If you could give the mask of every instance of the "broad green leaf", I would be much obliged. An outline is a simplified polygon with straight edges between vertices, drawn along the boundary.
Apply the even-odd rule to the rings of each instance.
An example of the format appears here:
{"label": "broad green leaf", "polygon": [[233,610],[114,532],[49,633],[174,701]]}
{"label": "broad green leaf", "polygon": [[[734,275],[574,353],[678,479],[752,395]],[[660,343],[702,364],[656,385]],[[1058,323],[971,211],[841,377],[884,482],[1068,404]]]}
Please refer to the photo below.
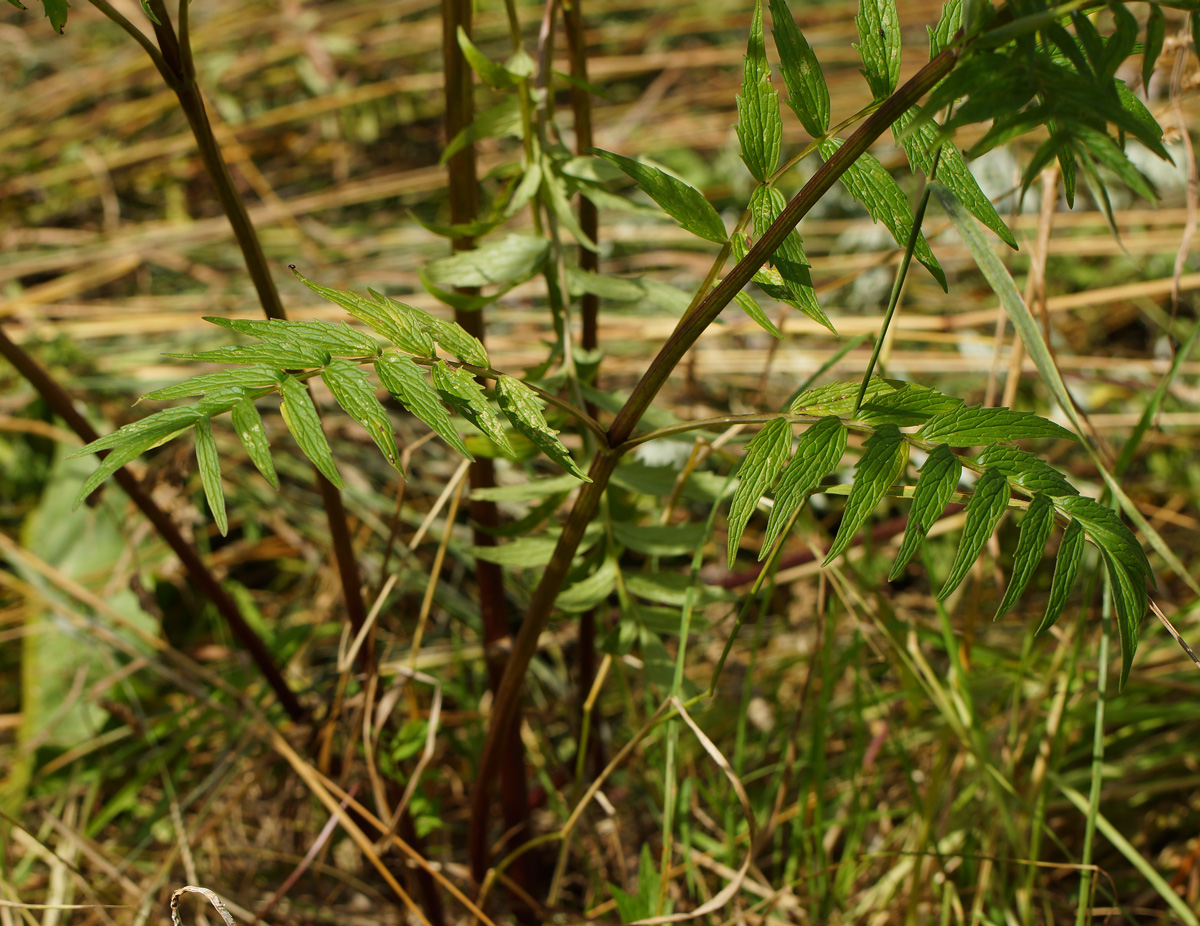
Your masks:
{"label": "broad green leaf", "polygon": [[939,601],[944,600],[956,589],[978,557],[1007,508],[1010,497],[1010,488],[1002,472],[995,468],[988,468],[975,484],[974,491],[966,507],[966,520],[960,545],[945,582],[937,597]]}
{"label": "broad green leaf", "polygon": [[281,413],[284,421],[300,448],[323,476],[340,489],[343,485],[335,464],[316,409],[307,387],[302,381],[293,376],[287,375],[280,378],[280,388],[282,396]]}
{"label": "broad green leaf", "polygon": [[676,525],[639,525],[626,522],[613,522],[612,527],[613,538],[623,546],[649,556],[669,557],[693,554],[706,540],[705,525],[689,523]]}
{"label": "broad green leaf", "polygon": [[714,208],[698,190],[661,170],[602,149],[592,149],[593,153],[613,163],[634,180],[639,188],[658,204],[684,229],[702,238],[721,244],[726,242],[727,236],[724,224]]}
{"label": "broad green leaf", "polygon": [[750,172],[760,183],[765,182],[777,167],[782,140],[782,121],[780,117],[777,91],[772,86],[769,66],[766,55],[762,13],[762,0],[756,0],[747,52],[745,56],[743,82],[737,105],[739,117],[736,129],[741,145],[742,158]]}
{"label": "broad green leaf", "polygon": [[775,540],[804,503],[811,491],[837,466],[844,452],[846,443],[846,430],[837,416],[828,416],[816,422],[801,435],[794,455],[780,478],[758,557],[760,561],[766,556]]}
{"label": "broad green leaf", "polygon": [[733,299],[741,310],[765,331],[777,339],[782,339],[782,334],[779,329],[753,298],[744,291],[739,291]]}
{"label": "broad green leaf", "polygon": [[962,469],[961,464],[947,444],[940,444],[932,450],[920,470],[902,543],[889,576],[889,581],[896,581],[918,549],[928,531],[943,512],[958,484]]}
{"label": "broad green leaf", "polygon": [[542,179],[541,187],[547,195],[548,204],[559,221],[571,234],[577,243],[589,251],[597,251],[597,245],[583,230],[579,222],[576,210],[571,201],[571,195],[562,176],[554,168],[551,158],[545,158],[546,164],[540,171]]}
{"label": "broad green leaf", "polygon": [[406,352],[423,357],[434,357],[434,342],[426,324],[427,319],[433,317],[422,310],[367,288],[371,298],[370,309],[389,321],[388,325],[396,330],[398,337],[392,339],[394,344]]}
{"label": "broad green leaf", "polygon": [[515,428],[544,453],[566,470],[585,482],[591,482],[590,478],[580,469],[557,436],[559,432],[548,425],[542,413],[544,404],[534,391],[525,384],[508,375],[503,375],[497,381],[497,400],[501,409]]}
{"label": "broad green leaf", "polygon": [[523,537],[505,544],[473,546],[467,548],[467,552],[474,558],[513,568],[533,568],[545,566],[551,559],[557,544],[557,537],[546,535]]}
{"label": "broad green leaf", "polygon": [[369,290],[372,298],[368,299],[354,292],[333,289],[309,281],[292,266],[292,272],[307,288],[342,308],[351,316],[358,319],[402,349],[423,356],[433,355],[433,345],[429,338],[415,326],[412,315],[417,310]]}
{"label": "broad green leaf", "polygon": [[1165,33],[1165,18],[1160,5],[1152,1],[1149,5],[1149,13],[1143,50],[1142,69],[1143,87],[1148,88],[1154,72],[1157,60],[1163,48]]}
{"label": "broad green leaf", "polygon": [[442,404],[435,389],[427,382],[420,367],[407,357],[393,352],[386,352],[375,362],[375,369],[382,385],[401,405],[426,424],[453,448],[469,459],[474,460]]}
{"label": "broad green leaf", "polygon": [[647,288],[642,280],[618,277],[586,270],[576,267],[567,267],[567,274],[572,298],[577,298],[584,294],[590,294],[613,302],[633,302],[647,299]]}
{"label": "broad green leaf", "polygon": [[608,557],[591,575],[563,589],[555,600],[555,608],[571,613],[581,613],[591,610],[604,602],[612,592],[616,582],[617,564],[614,558]]}
{"label": "broad green leaf", "polygon": [[483,432],[500,450],[505,456],[516,457],[516,452],[507,437],[503,424],[484,396],[484,389],[467,371],[450,367],[443,361],[438,361],[432,368],[433,383],[438,392],[451,407]]}
{"label": "broad green leaf", "polygon": [[[56,33],[62,35],[68,16],[69,3],[65,0],[41,0],[46,17],[50,20],[52,27]],[[17,0],[9,0],[12,5],[22,10],[27,9]]]}
{"label": "broad green leaf", "polygon": [[197,420],[193,428],[195,436],[195,453],[197,464],[206,498],[215,523],[222,536],[226,536],[228,532],[228,522],[222,484],[218,451],[212,430],[210,416],[204,416]]}
{"label": "broad green leaf", "polygon": [[423,278],[438,286],[470,288],[497,285],[508,288],[531,278],[542,269],[549,251],[549,242],[546,238],[513,234],[499,240],[486,243],[475,249],[458,252],[451,256],[433,261],[426,265]]}
{"label": "broad green leaf", "polygon": [[987,448],[978,458],[980,463],[1000,469],[1011,483],[1033,493],[1043,493],[1051,497],[1077,495],[1078,491],[1053,467],[1035,455],[1011,446],[994,445]]}
{"label": "broad green leaf", "polygon": [[912,383],[906,383],[892,392],[881,393],[862,403],[856,417],[860,420],[874,426],[890,423],[903,427],[923,424],[934,416],[953,410],[963,404],[961,399],[945,395],[931,388]]}
{"label": "broad green leaf", "polygon": [[264,424],[252,398],[246,397],[234,405],[231,410],[231,423],[252,462],[272,487],[278,490],[279,486],[277,475],[271,458],[269,442],[266,435]]}
{"label": "broad green leaf", "polygon": [[773,26],[772,32],[780,59],[780,69],[789,97],[788,102],[809,135],[818,139],[828,131],[830,120],[830,95],[821,67],[811,47],[796,24],[784,0],[769,0]]}
{"label": "broad green leaf", "polygon": [[943,5],[942,13],[936,25],[929,29],[930,49],[930,60],[935,57],[952,43],[955,35],[962,24],[963,0],[947,0]]}
{"label": "broad green leaf", "polygon": [[481,488],[472,490],[470,497],[474,500],[501,502],[529,502],[538,501],[552,496],[565,494],[579,487],[579,480],[570,474],[544,479],[539,479],[508,486]]}
{"label": "broad green leaf", "polygon": [[792,426],[786,418],[775,418],[765,424],[759,432],[747,445],[743,461],[738,471],[739,483],[732,500],[728,520],[728,566],[733,567],[744,530],[761,497],[775,482],[783,468],[792,447]]}
{"label": "broad green leaf", "polygon": [[916,434],[920,440],[944,442],[954,446],[973,446],[1024,439],[1045,438],[1076,440],[1075,435],[1059,425],[1031,413],[1002,407],[963,406],[938,416],[926,423]]}
{"label": "broad green leaf", "polygon": [[1078,520],[1071,520],[1065,530],[1060,543],[1046,611],[1036,631],[1036,636],[1045,633],[1057,620],[1065,607],[1078,572],[1085,544],[1085,536],[1082,525]]}
{"label": "broad green leaf", "polygon": [[329,358],[329,353],[308,343],[292,342],[286,345],[278,342],[266,342],[257,344],[235,345],[192,353],[167,353],[166,356],[178,359],[204,362],[258,364],[269,364],[278,369],[305,369],[322,367]]}
{"label": "broad green leaf", "polygon": [[497,89],[508,89],[529,75],[514,73],[487,58],[473,43],[461,24],[457,31],[457,42],[472,70],[488,85]]}
{"label": "broad green leaf", "polygon": [[[169,409],[165,412],[182,413],[163,417],[166,413],[160,413],[127,426],[88,445],[71,455],[76,456],[110,448],[110,452],[102,459],[97,469],[83,482],[74,504],[75,509],[97,488],[119,469],[145,452],[177,436],[187,430],[203,412],[194,406],[183,409]],[[143,424],[155,419],[154,424]]]}
{"label": "broad green leaf", "polygon": [[1126,684],[1138,642],[1138,629],[1147,609],[1148,598],[1144,579],[1137,575],[1131,575],[1116,558],[1101,546],[1101,552],[1111,584],[1112,596],[1122,653],[1122,663],[1118,689],[1123,689]]}
{"label": "broad green leaf", "polygon": [[[786,198],[779,190],[771,186],[760,184],[753,193],[749,205],[755,238],[760,238],[780,216],[786,207]],[[796,229],[792,229],[779,247],[770,257],[770,262],[778,267],[779,263],[788,264],[796,264],[806,267],[811,265],[803,250],[803,240]],[[781,273],[787,281],[787,274],[780,268]]]}
{"label": "broad green leaf", "polygon": [[322,377],[338,404],[366,430],[390,464],[399,471],[400,467],[392,422],[376,396],[375,391],[367,377],[357,365],[344,360],[334,359],[322,372]]}
{"label": "broad green leaf", "polygon": [[277,386],[278,370],[264,365],[256,365],[248,367],[227,369],[191,377],[179,383],[153,391],[142,396],[137,403],[148,400],[166,400],[201,395],[220,389],[235,387],[247,389],[272,389]]}
{"label": "broad green leaf", "polygon": [[[874,221],[882,222],[892,235],[898,246],[905,248],[915,218],[907,198],[895,180],[879,161],[865,152],[847,170],[840,179],[845,188],[865,207]],[[914,255],[932,274],[944,291],[948,288],[945,275],[922,233],[917,240]],[[843,144],[841,139],[827,138],[818,145],[821,156],[826,160],[832,157]]]}
{"label": "broad green leaf", "polygon": [[[951,191],[967,210],[1012,248],[1017,249],[1016,240],[978,184],[957,147],[950,140],[941,145],[941,153],[937,164],[936,175],[945,187]],[[936,123],[924,120],[914,129],[910,129],[917,117],[917,113],[910,109],[893,124],[893,135],[903,147],[910,164],[930,177],[934,168],[934,152],[940,142]]]}
{"label": "broad green leaf", "polygon": [[998,620],[1011,610],[1025,589],[1041,559],[1054,522],[1054,507],[1048,496],[1039,493],[1035,495],[1020,523],[1017,545],[1013,557],[1013,567],[1008,587],[993,619]]}
{"label": "broad green leaf", "polygon": [[[679,573],[657,572],[659,573],[633,573],[626,576],[624,580],[628,593],[655,603],[676,607],[683,607],[687,603],[689,592],[693,587],[693,578],[689,574]],[[720,600],[731,600],[733,596],[717,587],[700,583],[691,593],[693,597],[693,603],[699,606]]]}
{"label": "broad green leaf", "polygon": [[[852,414],[860,383],[856,381],[836,381],[823,386],[804,390],[791,403],[791,413],[826,416],[833,414],[843,418]],[[864,402],[872,401],[882,395],[892,393],[908,384],[899,381],[875,377],[869,383],[864,398]]]}
{"label": "broad green leaf", "polygon": [[441,346],[461,361],[480,367],[486,368],[490,366],[490,360],[481,342],[455,322],[421,312],[420,324],[433,338]]}
{"label": "broad green leaf", "polygon": [[216,316],[206,316],[203,320],[225,329],[255,337],[267,342],[291,349],[293,345],[309,347],[313,350],[351,357],[378,355],[379,344],[371,338],[343,324],[335,324],[322,321],[299,321],[272,319],[232,319]]}
{"label": "broad green leaf", "polygon": [[895,0],[860,0],[856,22],[860,43],[857,48],[864,65],[863,73],[876,101],[886,99],[895,89],[898,82],[901,60],[901,41],[899,20]]}
{"label": "broad green leaf", "polygon": [[1062,511],[1080,522],[1087,534],[1097,546],[1111,556],[1130,574],[1154,582],[1154,575],[1144,550],[1134,534],[1114,510],[1090,498],[1076,495],[1054,499],[1056,506]]}
{"label": "broad green leaf", "polygon": [[455,155],[470,145],[483,139],[509,137],[523,138],[523,126],[518,94],[505,94],[499,103],[480,112],[470,124],[458,132],[443,150],[439,159],[439,164],[445,164]]}
{"label": "broad green leaf", "polygon": [[865,441],[863,454],[855,468],[855,476],[836,537],[823,563],[827,566],[845,551],[862,525],[873,512],[889,487],[899,478],[907,463],[908,445],[895,425],[888,424],[881,427]]}
{"label": "broad green leaf", "polygon": [[[770,266],[762,266],[753,279],[767,294],[797,308],[832,332],[836,333],[831,322],[818,303],[812,282],[808,259],[804,252],[802,238],[793,228],[770,259]],[[760,238],[785,209],[786,201],[782,193],[772,187],[760,185],[753,194],[750,206],[755,236]],[[739,260],[746,254],[741,236],[734,238],[734,251]]]}

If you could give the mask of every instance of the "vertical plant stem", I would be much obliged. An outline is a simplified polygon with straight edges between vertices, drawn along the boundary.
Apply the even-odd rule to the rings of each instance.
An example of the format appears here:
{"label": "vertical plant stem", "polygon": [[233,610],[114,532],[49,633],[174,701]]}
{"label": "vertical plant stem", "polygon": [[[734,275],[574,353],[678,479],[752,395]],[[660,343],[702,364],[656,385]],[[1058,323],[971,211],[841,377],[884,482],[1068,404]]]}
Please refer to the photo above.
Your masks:
{"label": "vertical plant stem", "polygon": [[[473,75],[458,43],[458,30],[471,35],[471,0],[443,0],[442,9],[446,139],[452,139],[474,120]],[[475,563],[490,689],[497,692],[505,672],[506,660],[498,645],[510,636],[508,613],[504,593],[502,568],[497,564],[477,559]],[[499,772],[505,830],[515,830],[514,841],[517,845],[528,839],[528,797],[521,737],[515,735],[506,742],[499,758]],[[479,208],[475,143],[469,143],[448,160],[450,219],[452,224],[467,224],[477,219]],[[494,530],[500,523],[495,503],[472,499],[469,508],[474,527],[474,543],[479,546],[496,545]],[[468,477],[472,490],[492,487],[495,483],[493,460],[481,457],[471,464]],[[455,321],[471,335],[484,340],[483,311],[471,312],[455,309]],[[526,892],[530,883],[527,856],[516,858],[508,872],[516,884]],[[454,252],[475,248],[474,238],[466,236],[451,240]],[[481,868],[475,870],[476,879],[482,882],[485,871]],[[487,821],[480,821],[486,846]]]}
{"label": "vertical plant stem", "polygon": [[[307,713],[288,685],[267,646],[241,615],[239,608],[205,564],[194,547],[185,540],[172,519],[141,487],[140,483],[125,466],[115,472],[116,481],[178,557],[201,593],[211,601],[273,690],[289,716],[297,722],[307,719]],[[0,354],[28,380],[54,413],[64,421],[85,442],[95,441],[100,436],[76,409],[69,395],[41,366],[0,328]]]}
{"label": "vertical plant stem", "polygon": [[1080,887],[1075,920],[1076,926],[1086,926],[1091,920],[1094,872],[1093,867],[1094,838],[1103,782],[1104,728],[1107,691],[1107,672],[1111,634],[1112,596],[1111,582],[1106,573],[1103,592],[1101,630],[1097,663],[1097,683],[1089,798],[1085,820],[1085,833],[1080,861],[1081,867]]}
{"label": "vertical plant stem", "polygon": [[882,104],[818,170],[737,265],[683,320],[660,350],[608,430],[609,447],[598,452],[588,473],[591,480],[580,492],[553,553],[531,600],[497,691],[473,795],[469,847],[472,872],[480,879],[487,866],[487,821],[491,796],[487,784],[496,771],[503,750],[515,733],[524,676],[586,527],[594,516],[620,454],[619,445],[626,441],[686,352],[785,239],[788,234],[859,156],[893,123],[954,69],[960,50],[950,48],[936,56]]}

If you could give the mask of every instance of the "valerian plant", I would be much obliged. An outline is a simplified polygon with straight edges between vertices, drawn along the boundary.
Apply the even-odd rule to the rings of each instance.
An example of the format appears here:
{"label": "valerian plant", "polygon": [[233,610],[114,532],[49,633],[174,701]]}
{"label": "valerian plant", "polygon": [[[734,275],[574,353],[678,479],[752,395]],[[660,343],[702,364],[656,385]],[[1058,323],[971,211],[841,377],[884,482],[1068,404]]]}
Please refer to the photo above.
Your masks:
{"label": "valerian plant", "polygon": [[[1016,0],[1002,7],[949,0],[930,36],[930,61],[901,86],[899,17],[894,0],[862,0],[856,21],[862,70],[874,101],[838,122],[818,58],[783,0],[768,0],[777,59],[768,56],[761,0],[754,7],[738,106],[737,138],[755,189],[732,230],[699,190],[660,168],[608,150],[574,157],[547,128],[546,89],[532,86],[533,62],[517,45],[505,64],[493,62],[461,34],[459,41],[478,78],[504,96],[449,144],[448,154],[478,138],[506,133],[522,140],[522,163],[482,218],[470,227],[431,228],[448,236],[481,237],[480,246],[427,265],[420,278],[430,293],[459,310],[476,311],[522,282],[543,276],[557,336],[544,363],[524,377],[494,369],[482,343],[458,325],[369,289],[366,296],[299,280],[370,330],[322,322],[209,320],[254,341],[178,357],[230,366],[151,393],[146,399],[200,398],[124,426],[79,452],[112,451],[79,491],[82,500],[125,462],[164,442],[192,432],[203,489],[219,530],[228,528],[213,421],[227,414],[254,465],[276,486],[271,450],[256,403],[274,397],[301,451],[337,486],[336,454],[325,438],[308,383],[319,377],[342,409],[362,426],[393,466],[400,466],[391,420],[378,395],[381,388],[462,454],[485,453],[520,460],[541,452],[563,470],[563,477],[533,483],[525,497],[544,503],[528,527],[538,527],[575,490],[563,528],[556,536],[525,538],[480,553],[506,565],[543,566],[494,702],[474,799],[472,855],[477,875],[485,868],[488,792],[502,744],[514,736],[525,672],[553,612],[582,613],[638,586],[619,569],[626,548],[664,557],[692,552],[708,536],[694,524],[665,527],[609,519],[607,532],[592,527],[609,484],[640,487],[629,451],[646,442],[738,423],[762,425],[744,448],[729,504],[726,561],[733,567],[750,522],[768,508],[758,559],[773,562],[805,503],[817,492],[846,498],[825,565],[841,558],[885,497],[911,499],[909,522],[890,573],[898,578],[950,502],[965,504],[965,528],[936,596],[943,600],[958,587],[1007,512],[1020,516],[1011,574],[995,617],[1008,613],[1028,586],[1057,527],[1062,529],[1040,633],[1051,627],[1064,610],[1090,541],[1110,583],[1122,650],[1120,684],[1128,678],[1154,572],[1139,540],[1114,509],[1082,494],[1035,448],[1084,435],[1026,411],[976,406],[923,385],[872,376],[805,389],[784,407],[764,414],[647,426],[658,393],[690,347],[731,301],[777,338],[762,299],[788,304],[832,331],[834,326],[817,299],[798,223],[839,182],[904,249],[886,318],[891,320],[912,257],[945,289],[948,281],[920,225],[934,193],[964,230],[972,219],[1015,248],[1015,239],[969,171],[966,159],[1032,131],[1042,140],[1024,171],[1023,186],[1056,161],[1070,202],[1080,173],[1106,211],[1113,181],[1151,199],[1155,191],[1125,153],[1130,139],[1167,158],[1153,115],[1115,73],[1139,49],[1146,74],[1162,47],[1162,6],[1195,11],[1195,0],[1151,4],[1147,35],[1139,46],[1139,22],[1123,2]],[[557,229],[586,249],[595,249],[569,204],[577,194],[611,207],[613,175],[624,175],[681,227],[716,249],[711,270],[626,400],[591,389],[599,357],[573,343],[572,301],[587,294],[632,302],[654,297],[644,282],[604,277],[572,264]],[[868,147],[889,130],[925,184],[916,207]],[[798,151],[784,152],[784,120],[771,68],[779,69],[790,110],[813,140]],[[789,202],[778,187],[800,161],[815,153],[822,166]],[[486,236],[531,205],[536,233]],[[965,156],[953,143],[953,133],[970,124],[986,128]],[[1045,354],[1038,329],[1013,318],[1032,355]],[[582,433],[583,465],[559,438],[563,427]],[[856,458],[849,486],[829,482],[848,452]],[[1061,379],[1048,383],[1069,421],[1076,421]],[[1113,497],[1140,526],[1143,522],[1100,466]],[[606,644],[617,651],[634,637],[619,631]],[[1091,17],[1104,11],[1113,28],[1104,35]],[[1004,272],[987,263],[984,274],[998,288]],[[59,29],[65,7],[45,4]],[[1151,529],[1145,539],[1169,557]],[[988,248],[971,244],[982,266]],[[604,424],[595,408],[614,413]]]}

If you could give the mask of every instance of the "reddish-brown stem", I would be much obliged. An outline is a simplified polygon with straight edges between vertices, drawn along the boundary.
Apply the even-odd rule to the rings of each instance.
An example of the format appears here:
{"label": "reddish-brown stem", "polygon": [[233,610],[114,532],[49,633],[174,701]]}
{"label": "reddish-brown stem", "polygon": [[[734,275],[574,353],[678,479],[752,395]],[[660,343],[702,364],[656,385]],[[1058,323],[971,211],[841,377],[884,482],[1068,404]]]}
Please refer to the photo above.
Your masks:
{"label": "reddish-brown stem", "polygon": [[[955,68],[960,52],[957,48],[941,52],[882,104],[818,170],[737,265],[681,322],[655,357],[609,429],[609,446],[615,448],[628,439],[659,391],[695,341],[778,248],[789,233],[856,160],[891,125]],[[486,783],[497,767],[500,749],[515,733],[525,674],[586,527],[593,517],[619,457],[615,451],[601,450],[588,473],[593,481],[582,488],[533,596],[510,655],[503,681],[496,695],[473,796],[469,853],[473,871],[478,878],[487,867],[486,823],[490,798]]]}
{"label": "reddish-brown stem", "polygon": [[[161,537],[176,554],[201,593],[212,602],[236,639],[245,648],[291,718],[298,722],[307,719],[307,713],[285,680],[264,642],[246,622],[234,601],[207,567],[196,550],[184,538],[168,514],[161,509],[141,487],[139,482],[126,467],[116,470],[114,477],[130,499],[153,525]],[[35,360],[0,329],[0,353],[28,380],[54,413],[59,417],[85,442],[95,441],[100,436],[76,409],[69,395]]]}

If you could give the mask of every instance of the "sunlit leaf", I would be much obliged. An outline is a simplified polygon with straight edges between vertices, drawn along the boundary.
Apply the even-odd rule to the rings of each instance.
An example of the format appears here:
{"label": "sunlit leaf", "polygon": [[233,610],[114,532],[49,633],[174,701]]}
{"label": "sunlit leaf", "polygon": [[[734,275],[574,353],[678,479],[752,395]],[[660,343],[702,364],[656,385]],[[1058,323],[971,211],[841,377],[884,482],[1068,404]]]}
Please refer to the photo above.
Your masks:
{"label": "sunlit leaf", "polygon": [[977,406],[961,406],[931,420],[918,431],[917,436],[921,440],[943,442],[956,446],[973,446],[1025,439],[1048,438],[1076,440],[1075,435],[1059,425],[1031,413],[1002,407],[988,408]]}
{"label": "sunlit leaf", "polygon": [[425,266],[424,278],[437,286],[458,287],[479,287],[498,285],[509,288],[530,278],[540,271],[549,252],[549,240],[543,237],[512,234],[502,239],[487,242],[475,249],[460,251],[451,256],[432,261]]}
{"label": "sunlit leaf", "polygon": [[272,344],[277,344],[290,350],[295,345],[304,345],[319,354],[325,352],[346,357],[375,356],[379,351],[379,344],[371,338],[343,324],[337,324],[321,321],[298,321],[274,319],[231,319],[219,316],[205,316],[204,320],[225,329],[255,337]]}
{"label": "sunlit leaf", "polygon": [[393,467],[400,469],[398,454],[393,427],[388,415],[376,396],[374,388],[366,376],[357,365],[343,360],[333,360],[322,372],[322,377],[338,404],[365,429]]}
{"label": "sunlit leaf", "polygon": [[962,469],[961,464],[947,445],[941,444],[932,450],[920,470],[904,536],[889,576],[889,581],[896,581],[917,550],[929,530],[945,509],[958,484]]}
{"label": "sunlit leaf", "polygon": [[591,610],[604,602],[612,592],[616,582],[617,566],[615,558],[608,557],[604,560],[592,574],[564,588],[555,599],[555,608],[571,613],[581,613]]}
{"label": "sunlit leaf", "polygon": [[277,475],[271,457],[269,444],[262,419],[256,408],[252,398],[247,397],[235,404],[231,410],[231,423],[252,462],[272,487],[278,490],[279,486]]}
{"label": "sunlit leaf", "polygon": [[483,387],[466,371],[448,366],[444,361],[439,361],[432,367],[433,383],[438,392],[451,407],[483,432],[505,456],[515,457],[516,453],[506,434],[502,421],[485,398]]}
{"label": "sunlit leaf", "polygon": [[715,209],[697,189],[660,170],[611,152],[600,149],[592,149],[595,154],[616,165],[636,182],[637,186],[659,205],[684,229],[704,239],[722,244],[727,240],[725,227]]}
{"label": "sunlit leaf", "polygon": [[209,417],[203,416],[197,420],[193,428],[195,436],[195,452],[196,460],[206,498],[215,523],[221,535],[226,536],[228,532],[228,523],[221,479],[219,456]]}
{"label": "sunlit leaf", "polygon": [[375,369],[382,385],[401,405],[426,424],[453,448],[469,459],[474,459],[453,424],[436,391],[427,381],[420,367],[407,357],[393,352],[386,352],[375,362]]}
{"label": "sunlit leaf", "polygon": [[820,482],[838,465],[846,446],[846,431],[839,417],[829,416],[816,422],[801,435],[795,453],[780,477],[758,557],[760,561],[766,556],[776,539]]}
{"label": "sunlit leaf", "polygon": [[287,375],[280,378],[282,400],[280,409],[284,421],[302,451],[323,475],[334,485],[340,489],[343,485],[321,425],[319,416],[307,387],[302,381],[293,376]]}
{"label": "sunlit leaf", "polygon": [[899,78],[901,59],[901,41],[899,20],[895,0],[860,0],[858,13],[855,20],[860,42],[856,46],[864,65],[863,73],[876,101],[886,99],[895,89]]}
{"label": "sunlit leaf", "polygon": [[742,158],[750,172],[760,183],[766,181],[777,165],[782,141],[782,122],[780,116],[777,91],[773,88],[765,48],[761,0],[756,0],[745,61],[741,93],[737,98],[739,118],[736,129],[741,145]]}
{"label": "sunlit leaf", "polygon": [[585,482],[591,482],[590,478],[581,470],[557,436],[559,432],[548,425],[542,413],[544,403],[528,386],[512,377],[505,375],[497,379],[497,398],[499,406],[514,427],[544,453],[566,470]]}
{"label": "sunlit leaf", "polygon": [[239,387],[247,389],[271,389],[277,385],[278,371],[271,367],[263,365],[226,369],[191,377],[181,382],[148,393],[140,398],[138,402],[150,400],[164,400],[201,395],[220,389]]}
{"label": "sunlit leaf", "polygon": [[1036,635],[1041,635],[1054,625],[1064,609],[1077,576],[1085,544],[1085,535],[1081,523],[1077,520],[1071,520],[1065,530],[1059,546],[1056,563],[1046,610],[1036,631]]}
{"label": "sunlit leaf", "polygon": [[744,291],[739,291],[733,299],[741,310],[765,331],[777,339],[782,339],[782,334],[775,324],[752,297]]}
{"label": "sunlit leaf", "polygon": [[765,424],[759,432],[747,445],[742,464],[738,471],[739,483],[732,500],[728,520],[728,564],[731,569],[735,561],[742,535],[751,516],[763,495],[773,485],[783,469],[792,446],[792,426],[786,418],[775,418]]}
{"label": "sunlit leaf", "polygon": [[855,468],[855,478],[847,500],[837,535],[823,563],[826,566],[842,554],[887,491],[902,473],[907,462],[907,444],[896,426],[888,424],[881,427],[865,442],[863,454]]}
{"label": "sunlit leaf", "polygon": [[993,466],[1001,470],[1010,482],[1032,493],[1043,493],[1049,496],[1077,495],[1079,491],[1067,481],[1065,477],[1050,465],[1035,455],[1011,446],[994,445],[987,448],[979,457],[979,462],[987,466]]}
{"label": "sunlit leaf", "polygon": [[1129,573],[1120,561],[1102,546],[1100,550],[1111,583],[1112,597],[1121,648],[1122,662],[1118,689],[1124,689],[1137,647],[1139,625],[1147,610],[1148,598],[1145,582],[1141,576]]}
{"label": "sunlit leaf", "polygon": [[1131,575],[1154,582],[1154,575],[1145,552],[1137,538],[1114,510],[1090,498],[1076,495],[1054,499],[1056,507],[1081,523],[1088,536],[1103,550],[1115,559]]}
{"label": "sunlit leaf", "polygon": [[769,0],[773,26],[772,32],[780,59],[780,69],[789,97],[788,102],[807,132],[815,139],[827,133],[830,121],[830,100],[828,88],[820,65],[811,47],[798,27],[784,0]]}
{"label": "sunlit leaf", "polygon": [[1006,510],[1011,495],[1007,481],[998,469],[988,468],[975,484],[974,491],[966,507],[966,520],[959,547],[945,582],[937,597],[939,601],[945,599],[958,587],[977,558]]}

